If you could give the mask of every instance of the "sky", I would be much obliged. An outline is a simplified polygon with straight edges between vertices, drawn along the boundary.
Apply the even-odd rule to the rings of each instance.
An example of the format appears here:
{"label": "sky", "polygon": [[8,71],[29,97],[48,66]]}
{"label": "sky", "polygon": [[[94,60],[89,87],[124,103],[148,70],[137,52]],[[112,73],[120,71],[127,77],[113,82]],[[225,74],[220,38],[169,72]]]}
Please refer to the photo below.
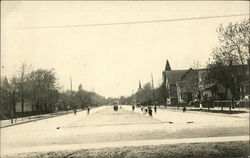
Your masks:
{"label": "sky", "polygon": [[[58,83],[63,90],[70,89],[70,75],[72,79],[73,90],[77,90],[80,83],[82,84],[84,89],[98,93],[106,97],[112,97],[127,96],[138,90],[139,79],[144,84],[151,81],[151,74],[153,75],[155,87],[159,86],[162,81],[162,72],[165,66],[166,60],[169,60],[172,69],[187,69],[193,66],[195,62],[200,62],[204,67],[209,57],[212,50],[218,43],[216,29],[221,23],[225,26],[230,22],[238,22],[250,16],[225,17],[221,18],[151,23],[146,23],[115,25],[105,25],[82,27],[66,27],[54,28],[50,26],[61,26],[84,25],[141,21],[162,20],[198,17],[219,16],[249,13],[249,2],[245,1],[229,1],[225,2],[221,1],[185,1],[187,2],[175,1],[166,2],[160,1],[120,1],[116,2],[112,1],[97,1],[93,2],[87,1],[19,1],[1,1],[1,70],[2,76],[7,76],[9,79],[17,73],[18,68],[22,63],[31,64],[34,69],[40,68],[47,69],[55,69],[56,75],[58,79]],[[23,29],[30,27],[34,29]],[[38,28],[40,27],[50,27],[48,28]]]}

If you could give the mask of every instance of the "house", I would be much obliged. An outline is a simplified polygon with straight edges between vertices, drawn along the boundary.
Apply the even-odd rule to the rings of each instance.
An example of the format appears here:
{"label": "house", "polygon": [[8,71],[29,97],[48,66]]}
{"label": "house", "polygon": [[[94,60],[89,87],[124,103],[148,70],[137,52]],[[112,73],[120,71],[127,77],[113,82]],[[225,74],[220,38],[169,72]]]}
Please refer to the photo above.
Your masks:
{"label": "house", "polygon": [[9,113],[11,110],[11,105],[10,107],[11,103],[9,89],[9,83],[7,77],[3,76],[1,76],[0,86],[1,100],[0,109],[1,115],[3,115]]}
{"label": "house", "polygon": [[187,103],[193,100],[198,97],[199,93],[198,80],[198,71],[194,70],[191,68],[180,78],[181,79],[177,81],[176,85],[177,89],[178,103]]}
{"label": "house", "polygon": [[241,78],[241,81],[239,85],[240,93],[239,92],[240,98],[241,99],[243,99],[245,96],[250,95],[250,56],[247,61],[248,63],[247,71],[247,75],[243,78]]}
{"label": "house", "polygon": [[171,70],[171,68],[168,60],[167,60],[165,68],[165,71],[162,72],[163,78],[163,82],[168,90],[168,95],[169,97],[167,99],[167,104],[169,104],[173,105],[178,104],[178,100],[177,87],[177,82],[181,80],[181,78],[189,71],[187,70]]}
{"label": "house", "polygon": [[[205,82],[205,80],[207,73],[207,69],[195,69],[173,70],[171,68],[168,59],[166,63],[165,69],[162,73],[163,79],[163,84],[165,84],[167,88],[168,92],[167,104],[174,105],[182,103],[187,103],[192,100],[196,99],[200,99],[205,101],[207,100],[211,100],[232,99],[232,92],[226,89],[222,84],[216,83],[211,83],[209,84]],[[245,95],[249,95],[250,84],[249,65],[249,58],[248,61],[248,65],[233,65],[234,70],[234,74],[232,74],[234,77],[235,94],[234,98],[237,100],[242,99]]]}

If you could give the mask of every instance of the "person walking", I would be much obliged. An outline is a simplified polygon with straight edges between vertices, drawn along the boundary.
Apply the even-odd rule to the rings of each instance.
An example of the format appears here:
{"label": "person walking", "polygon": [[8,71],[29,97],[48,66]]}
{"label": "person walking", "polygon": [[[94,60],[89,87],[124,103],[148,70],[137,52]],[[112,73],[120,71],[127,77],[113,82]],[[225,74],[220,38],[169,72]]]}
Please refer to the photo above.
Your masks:
{"label": "person walking", "polygon": [[199,106],[200,110],[202,110],[202,101],[200,101]]}
{"label": "person walking", "polygon": [[183,112],[187,111],[186,110],[185,104],[183,107]]}
{"label": "person walking", "polygon": [[151,107],[148,107],[148,110],[149,116],[153,117],[152,116],[152,111]]}
{"label": "person walking", "polygon": [[132,109],[134,112],[135,107],[133,104]]}
{"label": "person walking", "polygon": [[154,108],[155,114],[157,112],[157,108],[155,104]]}
{"label": "person walking", "polygon": [[89,116],[90,109],[89,105],[87,109],[87,113]]}
{"label": "person walking", "polygon": [[77,111],[78,110],[74,109],[74,115],[76,115]]}

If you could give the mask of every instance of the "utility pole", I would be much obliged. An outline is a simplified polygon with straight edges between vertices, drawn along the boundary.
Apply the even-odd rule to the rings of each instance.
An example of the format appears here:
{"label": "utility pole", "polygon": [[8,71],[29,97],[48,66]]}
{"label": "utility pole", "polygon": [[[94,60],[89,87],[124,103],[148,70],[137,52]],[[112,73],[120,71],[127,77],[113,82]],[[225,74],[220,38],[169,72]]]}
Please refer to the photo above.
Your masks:
{"label": "utility pole", "polygon": [[155,104],[154,101],[155,96],[154,91],[154,87],[153,74],[151,73],[152,84],[153,94],[152,92],[153,98],[153,104]]}
{"label": "utility pole", "polygon": [[70,75],[70,80],[71,92],[71,105],[73,102],[73,97],[72,84],[72,79]]}
{"label": "utility pole", "polygon": [[16,111],[16,107],[14,106],[16,106],[15,93],[16,90],[13,90],[12,94],[11,98],[12,96],[12,102],[11,115],[11,124],[13,124],[13,119],[15,116]]}
{"label": "utility pole", "polygon": [[94,101],[93,105],[94,104],[95,107],[95,99],[96,95],[95,97],[95,92],[94,88],[92,89],[94,97],[93,99]]}
{"label": "utility pole", "polygon": [[135,104],[135,95],[133,90],[132,89],[133,95],[133,104]]}
{"label": "utility pole", "polygon": [[72,79],[70,75],[70,80],[71,92],[71,96],[72,94]]}

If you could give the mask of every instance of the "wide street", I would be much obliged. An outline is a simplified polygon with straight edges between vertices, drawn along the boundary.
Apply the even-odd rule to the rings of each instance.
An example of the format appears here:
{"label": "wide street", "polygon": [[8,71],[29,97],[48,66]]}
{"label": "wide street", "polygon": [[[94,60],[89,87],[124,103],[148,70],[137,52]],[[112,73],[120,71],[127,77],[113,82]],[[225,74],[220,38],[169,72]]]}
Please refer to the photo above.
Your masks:
{"label": "wide street", "polygon": [[249,130],[249,117],[248,113],[238,114],[232,115],[195,112],[188,111],[184,113],[180,111],[175,111],[167,109],[158,109],[156,114],[153,112],[153,117],[143,114],[138,107],[133,112],[131,106],[124,106],[115,113],[112,106],[103,106],[91,110],[88,116],[85,111],[78,112],[77,115],[71,114],[56,117],[38,121],[17,125],[1,129],[1,155],[17,154],[23,152],[53,151],[62,150],[110,147],[123,146],[133,146],[161,144],[187,143],[192,142],[240,141],[244,141],[248,140]]}

